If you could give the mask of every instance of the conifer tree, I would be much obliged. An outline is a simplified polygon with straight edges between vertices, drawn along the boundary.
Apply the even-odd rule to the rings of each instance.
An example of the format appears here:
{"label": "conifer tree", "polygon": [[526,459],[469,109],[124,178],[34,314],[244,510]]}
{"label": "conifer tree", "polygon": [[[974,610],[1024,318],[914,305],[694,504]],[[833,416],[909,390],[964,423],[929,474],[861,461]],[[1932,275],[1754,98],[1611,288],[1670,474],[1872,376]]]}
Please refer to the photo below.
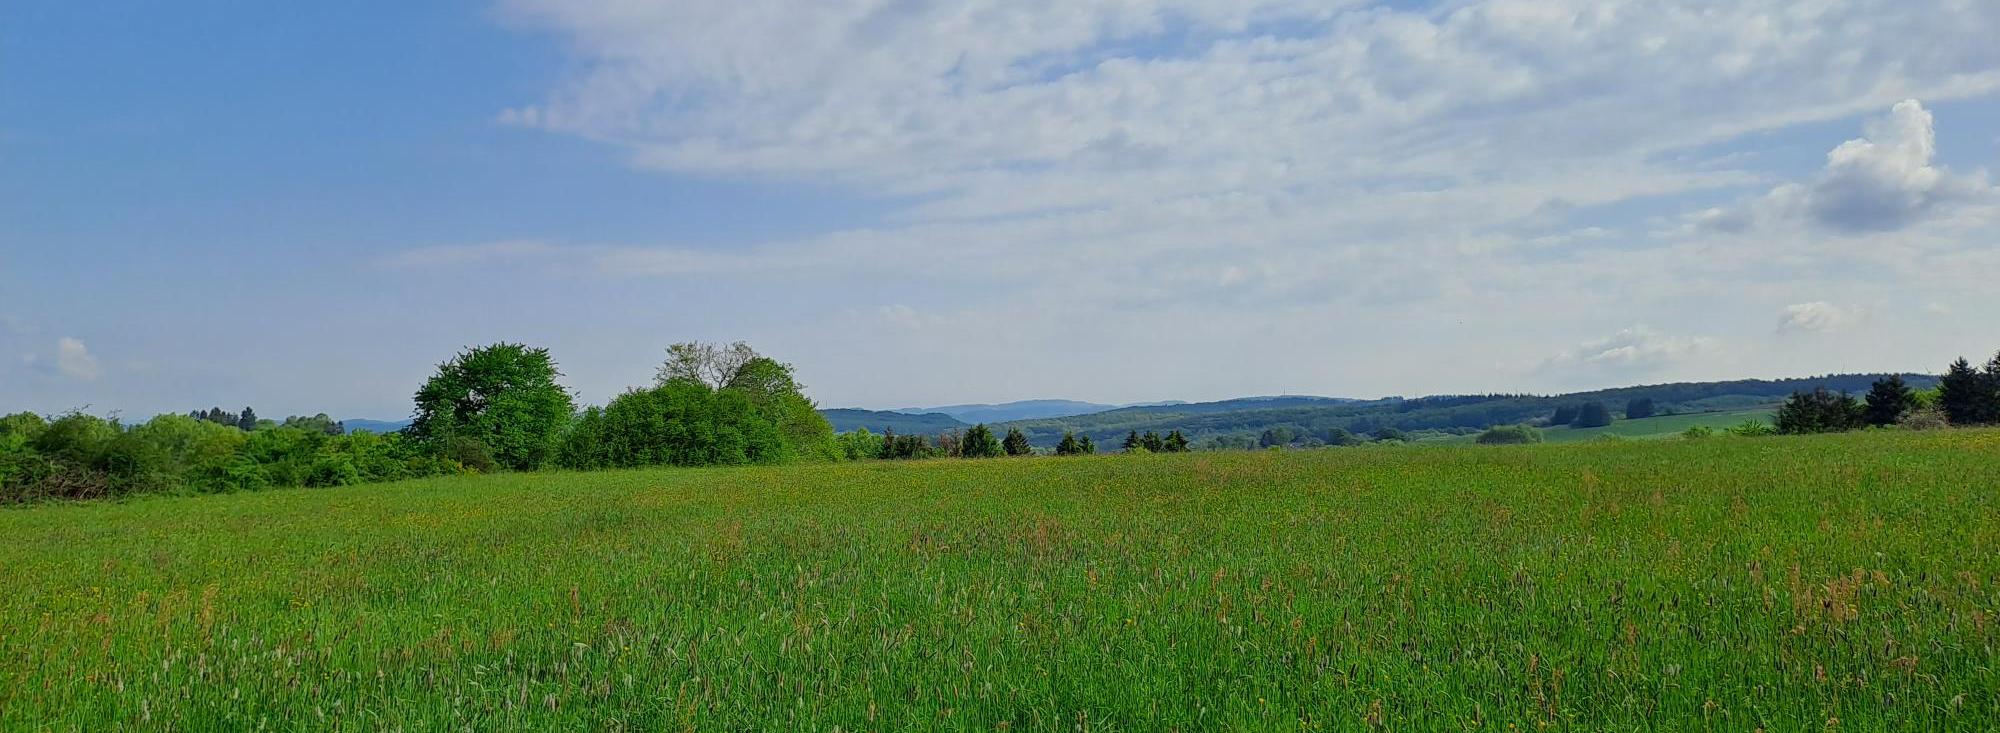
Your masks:
{"label": "conifer tree", "polygon": [[1025,434],[1019,428],[1010,428],[1002,443],[1002,448],[1007,456],[1023,456],[1032,454],[1033,450]]}

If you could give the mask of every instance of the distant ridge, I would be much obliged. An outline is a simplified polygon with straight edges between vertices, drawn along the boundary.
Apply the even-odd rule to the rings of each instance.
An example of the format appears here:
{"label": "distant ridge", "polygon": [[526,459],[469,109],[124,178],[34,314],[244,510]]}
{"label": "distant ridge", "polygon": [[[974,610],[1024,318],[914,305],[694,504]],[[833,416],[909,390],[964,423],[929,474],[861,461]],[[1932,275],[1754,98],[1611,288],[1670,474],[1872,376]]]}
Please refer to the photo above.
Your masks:
{"label": "distant ridge", "polygon": [[411,423],[409,419],[391,421],[362,419],[350,419],[340,421],[348,432],[364,431],[382,434],[396,432],[408,427]]}
{"label": "distant ridge", "polygon": [[878,411],[848,408],[818,410],[820,414],[826,418],[836,432],[849,432],[863,428],[877,434],[893,430],[897,433],[933,435],[945,431],[965,428],[971,425],[945,414],[937,413],[914,414],[891,411]]}

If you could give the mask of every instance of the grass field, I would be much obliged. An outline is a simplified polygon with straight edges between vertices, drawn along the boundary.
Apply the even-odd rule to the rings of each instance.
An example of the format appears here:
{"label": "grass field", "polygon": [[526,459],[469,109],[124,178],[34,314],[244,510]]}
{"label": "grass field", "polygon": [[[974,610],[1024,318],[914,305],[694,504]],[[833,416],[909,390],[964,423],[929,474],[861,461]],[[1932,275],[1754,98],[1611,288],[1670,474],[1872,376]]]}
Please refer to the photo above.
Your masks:
{"label": "grass field", "polygon": [[1770,423],[1776,411],[1770,407],[1731,411],[1667,415],[1635,420],[1618,419],[1609,426],[1594,428],[1580,428],[1560,427],[1543,430],[1543,436],[1547,442],[1580,442],[1610,436],[1632,439],[1647,439],[1677,437],[1692,427],[1707,427],[1719,433],[1726,428],[1740,424],[1749,419]]}
{"label": "grass field", "polygon": [[0,511],[0,727],[9,730],[1119,730],[1994,730],[2000,708],[2000,431],[1496,447],[1456,446],[506,476]]}

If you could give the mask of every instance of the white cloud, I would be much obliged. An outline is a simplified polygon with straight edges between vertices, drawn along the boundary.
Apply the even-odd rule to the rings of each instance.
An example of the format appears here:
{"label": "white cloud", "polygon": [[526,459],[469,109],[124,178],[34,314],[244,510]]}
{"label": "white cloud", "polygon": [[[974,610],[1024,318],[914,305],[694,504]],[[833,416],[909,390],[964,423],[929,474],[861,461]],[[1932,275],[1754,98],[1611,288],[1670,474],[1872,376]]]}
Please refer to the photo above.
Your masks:
{"label": "white cloud", "polygon": [[[1128,395],[1119,364],[1218,352],[1237,362],[1344,364],[1329,391],[1510,388],[1408,366],[1449,360],[1449,354],[1413,348],[1397,366],[1343,355],[1398,351],[1413,332],[1499,354],[1550,382],[1598,381],[1610,372],[1680,375],[1715,364],[1716,339],[1668,334],[1701,332],[1729,338],[1731,358],[1769,336],[1768,303],[1742,294],[1778,281],[1798,292],[1850,292],[1844,271],[1870,267],[1869,283],[1912,281],[1977,240],[1912,225],[1863,247],[1793,226],[1742,248],[1727,232],[1764,221],[1729,208],[1706,226],[1682,226],[1673,196],[1770,186],[1769,174],[1712,145],[1885,110],[1905,99],[1960,100],[2000,91],[2000,4],[1958,1],[1455,0],[1407,10],[1359,0],[967,0],[955,3],[837,0],[802,5],[771,0],[502,0],[509,19],[567,42],[580,72],[544,97],[501,114],[508,123],[594,140],[627,152],[635,164],[679,175],[807,181],[878,197],[891,213],[864,226],[732,249],[613,241],[560,248],[577,273],[668,278],[782,306],[712,309],[752,332],[834,331],[954,375],[1010,360],[1009,379],[1070,385],[1114,402],[1174,393],[1166,382]],[[1827,202],[1901,170],[1914,222],[1950,217],[1957,181],[1893,115],[1825,174]],[[1002,399],[1028,394],[964,394],[962,379],[905,374],[884,404]],[[814,380],[845,404],[880,385],[840,372]],[[1979,267],[1961,265],[1929,278],[1936,297],[1957,299]],[[843,302],[852,313],[800,324],[798,302]],[[1604,314],[1661,325],[1602,340]],[[1184,359],[1194,378],[1213,385],[1231,366]],[[943,318],[981,336],[945,345],[954,329],[911,330]],[[995,337],[994,323],[1040,328],[1045,337]],[[1554,360],[1532,344],[1589,342]],[[1021,310],[1063,314],[1030,326]],[[838,362],[842,343],[817,345]]]}
{"label": "white cloud", "polygon": [[63,337],[58,340],[56,360],[56,367],[64,376],[83,381],[93,381],[101,376],[102,370],[96,357],[92,355],[81,340],[71,337]]}
{"label": "white cloud", "polygon": [[1954,205],[1999,199],[2000,192],[1987,182],[1983,173],[1955,174],[1934,162],[1937,152],[1933,115],[1914,99],[1897,103],[1886,117],[1868,122],[1867,137],[1847,141],[1829,152],[1824,169],[1811,182],[1782,184],[1762,197],[1733,207],[1711,209],[1695,215],[1699,227],[1737,233],[1766,222],[1805,221],[1828,231],[1851,233],[1896,231],[1948,212]]}
{"label": "white cloud", "polygon": [[1545,369],[1562,372],[1580,371],[1635,376],[1656,372],[1688,360],[1699,358],[1718,351],[1718,344],[1708,337],[1687,337],[1664,334],[1642,324],[1624,329],[1610,336],[1592,340],[1558,354],[1544,364]]}
{"label": "white cloud", "polygon": [[1815,333],[1832,333],[1845,327],[1856,319],[1858,313],[1853,309],[1821,301],[1787,305],[1781,318],[1779,327],[1780,331]]}

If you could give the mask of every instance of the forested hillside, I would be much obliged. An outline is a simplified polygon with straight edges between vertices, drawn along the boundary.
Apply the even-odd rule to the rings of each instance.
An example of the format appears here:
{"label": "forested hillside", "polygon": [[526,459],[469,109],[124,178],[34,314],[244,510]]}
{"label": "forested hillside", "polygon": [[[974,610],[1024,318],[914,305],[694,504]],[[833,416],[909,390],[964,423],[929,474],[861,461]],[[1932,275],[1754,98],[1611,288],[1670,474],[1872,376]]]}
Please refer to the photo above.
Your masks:
{"label": "forested hillside", "polygon": [[[1130,433],[1180,431],[1203,447],[1254,447],[1266,431],[1276,430],[1323,439],[1337,430],[1364,435],[1387,431],[1465,434],[1497,425],[1545,421],[1561,406],[1592,402],[1621,406],[1637,400],[1650,400],[1660,414],[1721,411],[1773,405],[1796,393],[1823,388],[1835,392],[1865,393],[1882,374],[1853,374],[1787,379],[1665,384],[1616,388],[1560,395],[1503,394],[1396,398],[1362,401],[1309,397],[1274,397],[1154,407],[1137,407],[1072,417],[1007,423],[1027,434],[1034,446],[1054,446],[1066,432],[1089,436],[1101,443],[1113,443]],[[1914,388],[1924,389],[1937,385],[1937,376],[1904,373],[1903,379]]]}

